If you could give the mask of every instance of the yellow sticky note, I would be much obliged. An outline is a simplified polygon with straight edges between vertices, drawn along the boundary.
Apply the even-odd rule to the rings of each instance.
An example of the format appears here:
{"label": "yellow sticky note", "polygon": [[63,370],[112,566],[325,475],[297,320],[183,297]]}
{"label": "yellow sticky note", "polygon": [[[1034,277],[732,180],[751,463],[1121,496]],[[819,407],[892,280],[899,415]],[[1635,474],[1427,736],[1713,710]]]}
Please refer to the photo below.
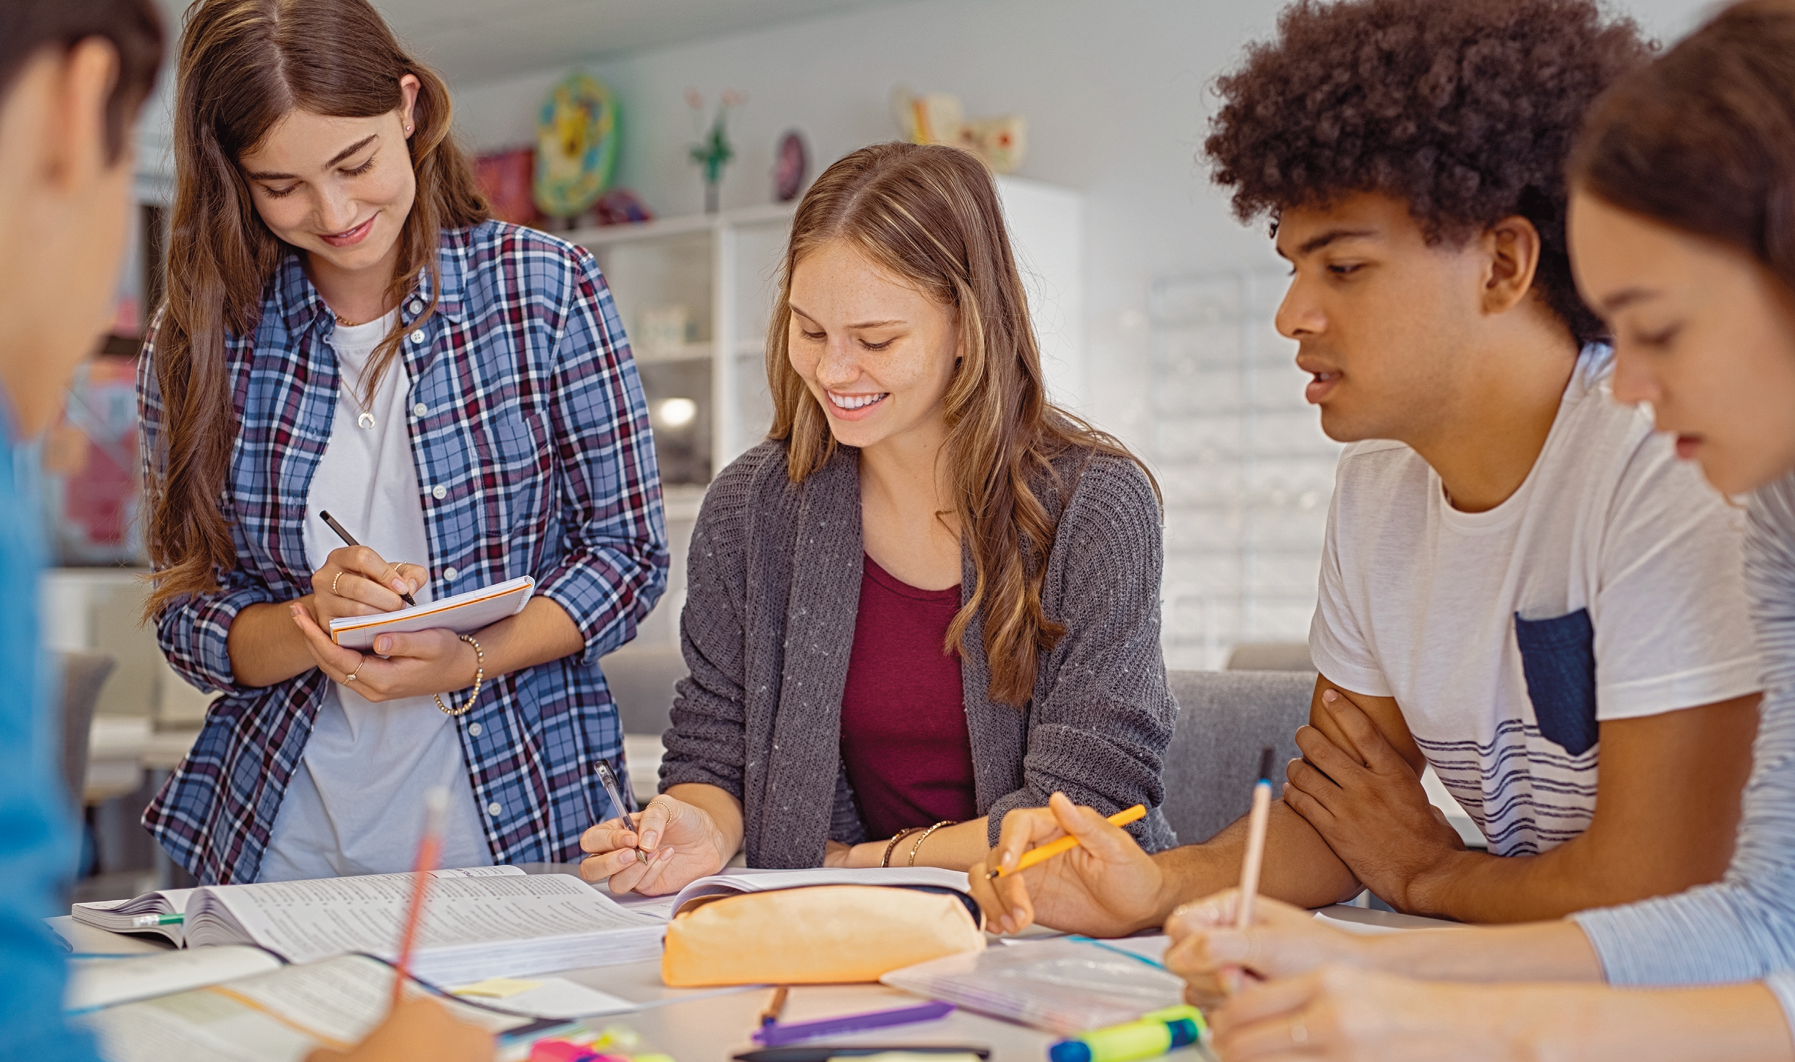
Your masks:
{"label": "yellow sticky note", "polygon": [[451,994],[462,996],[475,996],[487,998],[504,999],[541,987],[541,982],[499,977],[495,977],[479,982],[450,989]]}

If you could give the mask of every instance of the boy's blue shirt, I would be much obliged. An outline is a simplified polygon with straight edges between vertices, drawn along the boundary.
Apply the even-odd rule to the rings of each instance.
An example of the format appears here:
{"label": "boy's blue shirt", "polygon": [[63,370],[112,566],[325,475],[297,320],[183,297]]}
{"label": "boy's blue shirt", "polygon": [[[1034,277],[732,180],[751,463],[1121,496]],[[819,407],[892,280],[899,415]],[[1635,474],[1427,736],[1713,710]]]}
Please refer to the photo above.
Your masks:
{"label": "boy's blue shirt", "polygon": [[71,804],[58,770],[58,729],[50,705],[51,681],[38,635],[38,587],[44,561],[43,521],[39,504],[36,447],[17,444],[9,401],[0,391],[0,1060],[53,1059],[62,1062],[97,1062],[98,1055],[91,1035],[65,1022],[62,1005],[66,973],[65,954],[42,920],[56,912],[57,899],[74,868]]}

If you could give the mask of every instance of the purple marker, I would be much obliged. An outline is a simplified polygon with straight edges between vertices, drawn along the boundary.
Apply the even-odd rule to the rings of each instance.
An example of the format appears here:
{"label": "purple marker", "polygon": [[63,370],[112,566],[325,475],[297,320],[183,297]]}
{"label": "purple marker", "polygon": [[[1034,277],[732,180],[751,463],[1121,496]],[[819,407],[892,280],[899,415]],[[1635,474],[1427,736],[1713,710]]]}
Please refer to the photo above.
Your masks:
{"label": "purple marker", "polygon": [[847,1015],[802,1023],[774,1024],[755,1031],[752,1039],[767,1046],[779,1046],[823,1036],[851,1033],[936,1020],[946,1016],[955,1010],[955,1005],[943,1002],[930,1002],[924,1004],[888,1010]]}

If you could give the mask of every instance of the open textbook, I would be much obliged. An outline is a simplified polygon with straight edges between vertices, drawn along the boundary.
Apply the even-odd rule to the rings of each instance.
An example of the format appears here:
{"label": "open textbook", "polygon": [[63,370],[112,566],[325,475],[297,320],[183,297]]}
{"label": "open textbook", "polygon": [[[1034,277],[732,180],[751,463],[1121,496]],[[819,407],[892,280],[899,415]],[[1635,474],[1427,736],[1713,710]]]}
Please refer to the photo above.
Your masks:
{"label": "open textbook", "polygon": [[[100,1039],[104,1056],[113,1062],[296,1062],[321,1046],[343,1051],[361,1040],[386,1016],[395,971],[385,963],[363,955],[345,955],[315,963],[280,967],[277,959],[248,949],[234,949],[228,960],[252,972],[230,979],[107,1006],[81,1016]],[[552,1024],[436,996],[457,1018],[512,1041],[540,1035]],[[121,961],[119,966],[139,968],[119,975],[144,984],[175,971],[146,967],[191,956],[179,954]],[[407,996],[427,995],[423,988],[410,984]],[[207,963],[212,961],[224,949],[207,949]]]}
{"label": "open textbook", "polygon": [[[658,959],[665,920],[651,913],[627,910],[573,876],[557,874],[531,876],[514,866],[435,871],[412,969],[419,978],[439,985],[503,977]],[[412,874],[386,874],[302,881],[215,886],[152,893],[127,901],[74,905],[70,913],[76,921],[113,931],[158,933],[188,947],[252,944],[298,964],[356,951],[393,959],[410,897]],[[184,914],[182,925],[156,925],[167,914]]]}

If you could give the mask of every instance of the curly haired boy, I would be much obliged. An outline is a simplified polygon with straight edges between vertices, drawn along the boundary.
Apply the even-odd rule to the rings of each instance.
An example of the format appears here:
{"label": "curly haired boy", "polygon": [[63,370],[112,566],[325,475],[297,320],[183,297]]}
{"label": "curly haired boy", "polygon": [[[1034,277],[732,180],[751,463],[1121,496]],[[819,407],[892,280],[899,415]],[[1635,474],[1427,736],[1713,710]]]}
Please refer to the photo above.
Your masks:
{"label": "curly haired boy", "polygon": [[[1266,218],[1292,278],[1275,323],[1292,340],[1326,433],[1349,444],[1339,465],[1309,643],[1319,680],[1270,828],[1262,891],[1309,907],[1344,900],[1365,886],[1400,910],[1486,923],[1536,919],[1668,893],[1720,877],[1730,855],[1761,685],[1741,587],[1739,529],[1731,511],[1638,410],[1609,401],[1610,350],[1572,281],[1566,247],[1564,162],[1587,106],[1615,77],[1650,58],[1634,24],[1606,17],[1592,0],[1302,0],[1283,11],[1276,39],[1250,47],[1242,65],[1216,82],[1222,102],[1205,149],[1242,222]],[[1147,856],[1092,813],[1057,800],[1051,809],[1009,815],[995,858],[1065,830],[1082,838],[1080,851],[979,891],[992,915],[1089,932],[1158,925],[1181,903],[1235,883],[1245,843],[1244,821],[1204,843]],[[1487,850],[1469,850],[1424,795],[1419,775],[1430,764],[1482,831]]]}

